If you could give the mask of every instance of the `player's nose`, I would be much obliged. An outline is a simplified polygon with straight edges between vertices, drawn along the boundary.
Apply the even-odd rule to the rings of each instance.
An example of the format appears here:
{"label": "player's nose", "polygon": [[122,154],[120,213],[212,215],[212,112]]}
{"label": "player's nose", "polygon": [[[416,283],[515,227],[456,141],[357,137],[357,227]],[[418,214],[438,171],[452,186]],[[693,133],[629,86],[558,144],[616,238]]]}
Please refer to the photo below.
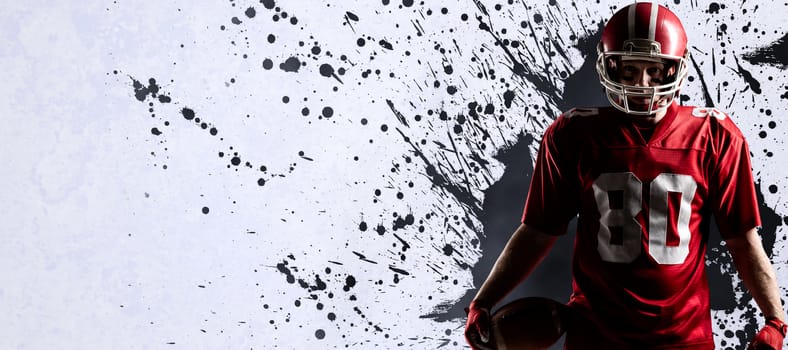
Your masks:
{"label": "player's nose", "polygon": [[651,83],[651,77],[645,70],[641,70],[639,74],[635,76],[635,86],[644,87],[649,87]]}

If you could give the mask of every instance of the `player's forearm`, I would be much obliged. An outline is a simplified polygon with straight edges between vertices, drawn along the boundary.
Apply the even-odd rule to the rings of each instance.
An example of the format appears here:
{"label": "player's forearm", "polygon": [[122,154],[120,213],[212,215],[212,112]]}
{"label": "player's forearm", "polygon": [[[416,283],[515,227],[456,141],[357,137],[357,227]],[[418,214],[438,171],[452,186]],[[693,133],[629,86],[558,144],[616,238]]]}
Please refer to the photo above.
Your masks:
{"label": "player's forearm", "polygon": [[557,237],[546,234],[522,224],[514,233],[501,253],[487,278],[474,299],[484,307],[491,308],[502,299],[531,273],[545,257],[554,244]]}
{"label": "player's forearm", "polygon": [[743,237],[726,240],[726,244],[733,258],[734,263],[744,284],[766,318],[776,317],[784,321],[784,312],[779,295],[779,289],[774,270],[764,250],[759,236],[756,229],[752,229]]}

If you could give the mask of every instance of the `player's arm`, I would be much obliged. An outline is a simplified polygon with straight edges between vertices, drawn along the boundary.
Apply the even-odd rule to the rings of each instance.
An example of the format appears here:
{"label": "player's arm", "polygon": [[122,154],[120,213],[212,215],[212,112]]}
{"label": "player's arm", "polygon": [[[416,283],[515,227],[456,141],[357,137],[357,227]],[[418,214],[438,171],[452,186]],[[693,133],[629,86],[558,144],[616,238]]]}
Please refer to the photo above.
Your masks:
{"label": "player's arm", "polygon": [[764,250],[756,228],[761,225],[758,196],[755,188],[749,149],[743,135],[728,116],[716,110],[709,121],[721,126],[712,130],[710,148],[717,159],[709,177],[710,201],[720,232],[731,254],[734,263],[744,284],[766,318],[766,325],[758,332],[747,349],[781,349],[786,331],[778,286],[773,268]]}
{"label": "player's arm", "polygon": [[575,165],[573,144],[566,140],[573,140],[573,135],[566,129],[573,112],[567,112],[553,122],[546,130],[541,141],[520,226],[515,230],[474,299],[474,304],[490,309],[528,276],[545,257],[554,244],[558,236],[565,233],[569,221],[576,212],[577,187]]}
{"label": "player's arm", "polygon": [[474,349],[483,349],[489,337],[490,309],[526,278],[545,257],[554,244],[558,236],[566,232],[568,222],[576,214],[577,181],[573,167],[578,163],[574,161],[575,146],[571,141],[575,139],[571,131],[566,129],[570,118],[563,114],[547,128],[541,140],[521,223],[510,238],[468,309],[468,318],[466,324],[466,339]]}
{"label": "player's arm", "polygon": [[491,308],[501,300],[530,274],[543,260],[555,243],[557,236],[546,234],[522,223],[514,232],[496,261],[491,271],[472,302],[469,310],[468,321],[466,325],[466,337],[474,348],[480,348],[478,342],[486,343],[489,338],[489,313]]}
{"label": "player's arm", "polygon": [[547,234],[525,224],[521,224],[512,235],[497,260],[487,278],[480,288],[474,299],[478,304],[488,308],[492,308],[532,272],[546,256],[554,244],[558,236]]}
{"label": "player's arm", "polygon": [[734,263],[744,283],[766,318],[777,318],[784,321],[784,312],[781,304],[775,272],[763,248],[761,240],[755,227],[744,235],[726,240],[726,244],[733,258]]}
{"label": "player's arm", "polygon": [[781,349],[785,335],[784,314],[779,294],[779,288],[774,270],[763,248],[761,240],[756,228],[752,228],[743,235],[725,240],[734,263],[744,284],[756,302],[767,321],[766,325],[756,336],[752,343],[750,348],[758,348],[758,345],[769,345],[765,348]]}

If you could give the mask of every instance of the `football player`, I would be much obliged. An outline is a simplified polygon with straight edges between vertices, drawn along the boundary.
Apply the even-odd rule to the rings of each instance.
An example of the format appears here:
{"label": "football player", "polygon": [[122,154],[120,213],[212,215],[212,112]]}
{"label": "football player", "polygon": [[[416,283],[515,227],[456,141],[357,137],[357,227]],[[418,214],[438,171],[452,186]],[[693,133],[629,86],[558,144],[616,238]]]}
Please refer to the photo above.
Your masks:
{"label": "football player", "polygon": [[714,349],[708,285],[704,262],[712,215],[743,281],[765,318],[765,324],[750,343],[750,349],[781,349],[787,331],[775,274],[756,230],[761,225],[748,147],[743,135],[728,115],[716,109],[680,106],[676,98],[688,72],[687,36],[677,16],[662,5],[640,2],[620,9],[605,25],[598,48],[597,72],[612,107],[573,109],[557,118],[543,134],[520,227],[515,231],[469,307],[465,337],[474,349],[495,347],[490,338],[499,327],[489,311],[528,275],[549,252],[558,235],[565,234],[570,219],[578,217],[573,256],[573,293],[563,314],[572,317],[547,317],[546,324],[556,324],[555,332],[540,332],[555,339],[566,328],[565,349]]}

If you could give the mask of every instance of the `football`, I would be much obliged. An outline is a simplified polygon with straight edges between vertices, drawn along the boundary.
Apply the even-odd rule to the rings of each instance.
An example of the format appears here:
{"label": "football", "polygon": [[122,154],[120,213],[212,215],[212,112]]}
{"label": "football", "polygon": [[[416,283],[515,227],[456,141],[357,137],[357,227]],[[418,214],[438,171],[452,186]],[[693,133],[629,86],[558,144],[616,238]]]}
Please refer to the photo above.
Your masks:
{"label": "football", "polygon": [[547,349],[557,341],[565,331],[565,321],[569,310],[567,306],[551,299],[538,297],[527,297],[512,302],[503,306],[491,316],[491,332],[489,344],[498,350],[528,350]]}

